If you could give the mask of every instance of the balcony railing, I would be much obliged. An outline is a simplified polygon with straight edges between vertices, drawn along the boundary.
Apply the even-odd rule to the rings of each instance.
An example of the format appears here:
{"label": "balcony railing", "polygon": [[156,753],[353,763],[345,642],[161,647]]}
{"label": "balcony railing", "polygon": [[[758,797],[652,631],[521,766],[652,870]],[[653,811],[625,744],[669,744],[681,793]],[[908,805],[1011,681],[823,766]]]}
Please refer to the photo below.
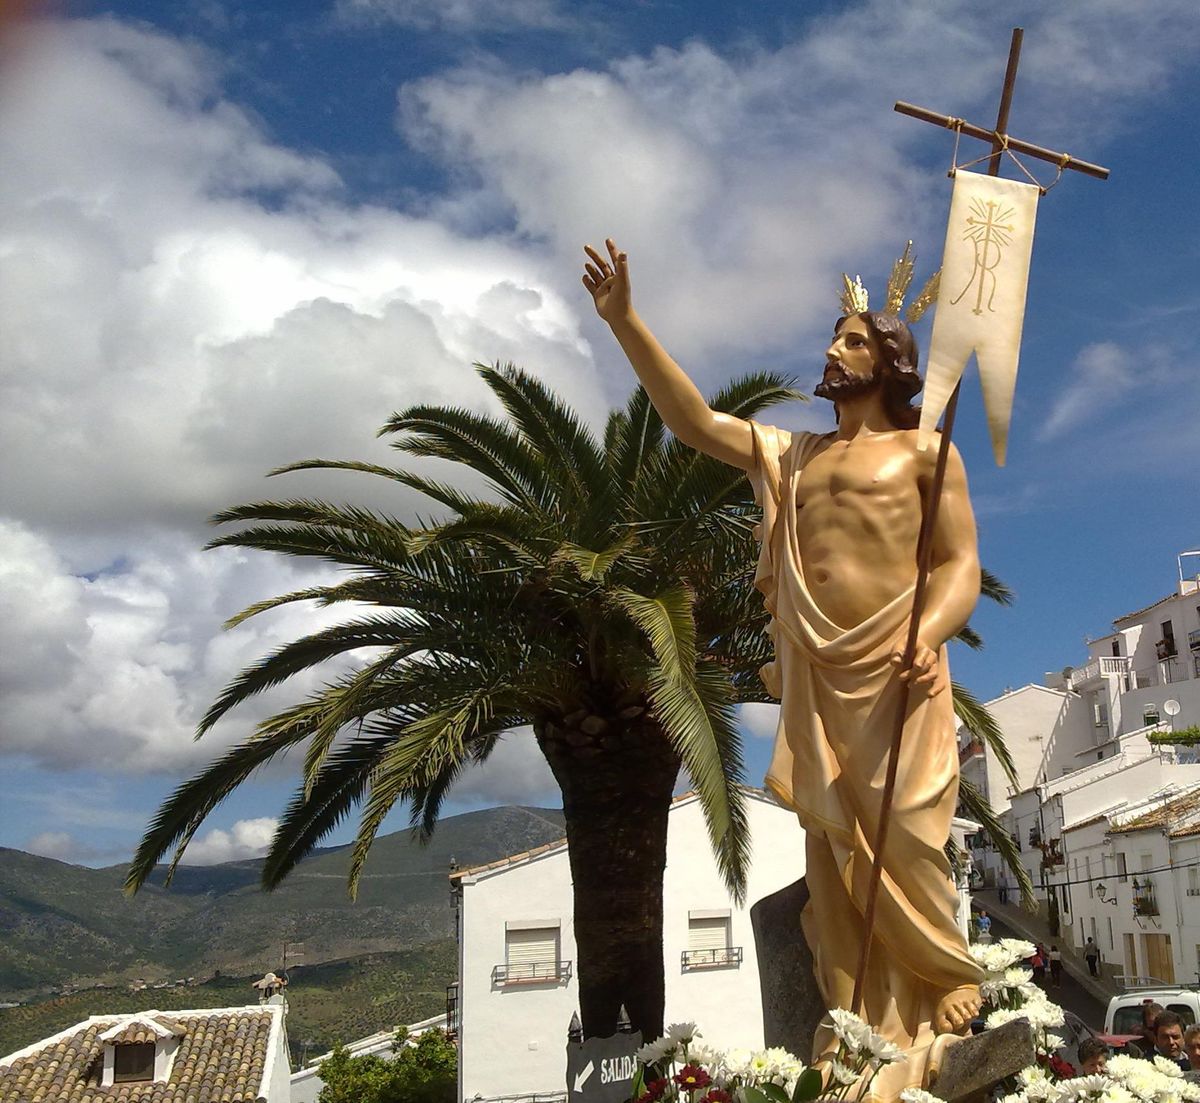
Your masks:
{"label": "balcony railing", "polygon": [[1129,673],[1132,660],[1127,656],[1102,656],[1073,671],[1069,679],[1069,688],[1075,690],[1088,683],[1110,676],[1118,677]]}
{"label": "balcony railing", "polygon": [[1139,689],[1150,688],[1158,684],[1158,674],[1157,667],[1143,667],[1133,672],[1134,682],[1134,688]]}
{"label": "balcony railing", "polygon": [[453,1039],[457,1037],[458,1008],[459,990],[457,982],[446,987],[446,1033],[449,1039]]}
{"label": "balcony railing", "polygon": [[515,964],[495,965],[492,971],[492,986],[503,986],[529,984],[566,983],[572,978],[572,961],[555,960],[553,961],[529,962]]}
{"label": "balcony railing", "polygon": [[1153,881],[1145,878],[1133,878],[1133,903],[1135,916],[1156,916],[1160,914],[1156,899]]}
{"label": "balcony railing", "polygon": [[740,967],[743,957],[743,948],[739,946],[707,949],[686,950],[681,953],[681,965],[683,969],[695,969],[729,967]]}

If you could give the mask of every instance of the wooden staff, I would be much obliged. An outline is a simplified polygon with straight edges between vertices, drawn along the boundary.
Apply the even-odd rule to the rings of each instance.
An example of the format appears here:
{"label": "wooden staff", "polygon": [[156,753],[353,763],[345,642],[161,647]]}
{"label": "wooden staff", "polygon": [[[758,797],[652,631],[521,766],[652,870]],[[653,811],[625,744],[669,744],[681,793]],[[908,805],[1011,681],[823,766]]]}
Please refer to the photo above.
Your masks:
{"label": "wooden staff", "polygon": [[[1108,169],[1008,137],[1007,128],[1023,36],[1022,28],[1014,28],[995,127],[992,131],[900,101],[894,109],[906,115],[959,130],[964,134],[990,141],[992,149],[987,171],[990,176],[998,176],[1003,152],[1007,148],[1056,163],[1063,169],[1070,169],[1103,179],[1108,177]],[[852,999],[852,1010],[861,1015],[863,993],[869,961],[879,888],[904,727],[908,709],[911,680],[901,682],[892,741],[874,846],[874,855],[863,921],[863,940]],[[918,539],[917,572],[912,612],[901,666],[901,670],[912,670],[921,618],[924,610],[932,557],[933,540],[961,384],[961,377],[946,405],[934,473]]]}

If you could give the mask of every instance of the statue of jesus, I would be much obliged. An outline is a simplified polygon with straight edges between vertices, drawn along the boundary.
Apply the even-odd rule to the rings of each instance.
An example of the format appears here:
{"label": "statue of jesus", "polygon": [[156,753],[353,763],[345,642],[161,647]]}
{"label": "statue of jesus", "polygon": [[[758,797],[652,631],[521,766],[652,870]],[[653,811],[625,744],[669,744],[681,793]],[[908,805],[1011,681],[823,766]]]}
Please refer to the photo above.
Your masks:
{"label": "statue of jesus", "polygon": [[[936,452],[917,448],[918,411],[910,402],[921,387],[916,344],[905,322],[890,314],[862,313],[843,317],[835,327],[816,394],[834,402],[838,428],[829,434],[793,433],[714,411],[641,320],[632,305],[628,259],[609,239],[606,256],[589,246],[583,281],[668,428],[684,443],[747,472],[764,513],[756,585],[764,595],[777,657],[762,672],[768,691],[782,702],[779,729],[766,784],[798,814],[806,834],[806,876],[811,898],[801,917],[826,1007],[850,1009],[889,752],[903,682],[911,683],[861,1014],[876,1030],[908,1052],[930,1046],[937,1034],[962,1034],[980,1008],[980,973],[956,922],[957,897],[943,848],[949,836],[959,781],[956,733],[944,644],[965,625],[980,593],[980,574],[975,527],[962,460],[951,447],[933,539],[932,563],[913,663],[901,669],[917,574],[918,539]],[[831,1053],[837,1045],[827,1020],[814,1038],[814,1061]]]}

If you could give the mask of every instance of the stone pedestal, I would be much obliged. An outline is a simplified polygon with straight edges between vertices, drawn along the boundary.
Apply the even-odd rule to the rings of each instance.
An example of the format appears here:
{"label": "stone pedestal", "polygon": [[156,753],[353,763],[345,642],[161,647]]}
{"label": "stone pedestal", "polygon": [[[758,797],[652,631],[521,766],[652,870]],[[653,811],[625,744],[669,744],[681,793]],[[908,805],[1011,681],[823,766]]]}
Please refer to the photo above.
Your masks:
{"label": "stone pedestal", "polygon": [[801,927],[800,913],[810,897],[805,880],[801,879],[754,903],[750,909],[760,980],[765,1046],[781,1046],[805,1061],[810,1060],[813,1035],[826,1010],[813,974],[813,960]]}

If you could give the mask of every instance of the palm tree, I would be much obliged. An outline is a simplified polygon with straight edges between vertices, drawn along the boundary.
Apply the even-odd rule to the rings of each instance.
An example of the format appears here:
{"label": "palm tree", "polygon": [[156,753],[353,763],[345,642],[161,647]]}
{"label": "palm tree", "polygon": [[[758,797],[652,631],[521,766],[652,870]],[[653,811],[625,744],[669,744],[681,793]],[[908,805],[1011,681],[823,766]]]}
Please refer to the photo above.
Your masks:
{"label": "palm tree", "polygon": [[[227,510],[213,520],[247,525],[210,543],[320,559],[351,571],[349,578],[259,602],[231,619],[230,626],[286,602],[353,603],[356,617],[288,644],[234,678],[203,718],[201,735],[237,704],[318,664],[347,655],[371,656],[314,695],[260,723],[252,736],[179,788],[160,809],[135,855],[126,886],[134,892],[173,845],[169,875],[204,818],[258,766],[299,743],[307,743],[302,784],[284,813],[263,869],[263,885],[274,888],[357,804],[363,805],[348,874],[352,894],[374,837],[390,809],[407,801],[413,827],[428,837],[448,791],[465,766],[484,761],[504,734],[528,724],[561,789],[574,890],[581,1014],[587,1036],[613,1033],[622,1003],[647,1038],[661,1034],[663,1009],[662,898],[668,810],[682,764],[699,794],[719,869],[735,899],[744,893],[749,838],[739,785],[744,775],[735,703],[766,698],[757,671],[770,657],[762,603],[753,589],[755,507],[745,475],[670,439],[642,389],[608,418],[602,446],[546,387],[513,366],[478,367],[508,415],[505,421],[450,407],[416,406],[394,415],[384,427],[404,453],[453,461],[487,477],[493,500],[474,497],[427,476],[359,462],[305,461],[281,470],[338,469],[374,474],[421,492],[445,508],[450,519],[414,527],[370,510],[305,499],[262,502]],[[783,377],[763,373],[736,381],[713,399],[713,407],[745,418],[799,395]]]}
{"label": "palm tree", "polygon": [[[448,519],[412,527],[374,511],[305,498],[260,502],[222,512],[215,522],[244,524],[209,544],[315,557],[349,571],[349,578],[257,602],[231,619],[229,627],[289,602],[351,603],[354,618],[296,640],[240,673],[220,695],[199,726],[201,736],[238,703],[326,661],[355,655],[360,663],[313,695],[261,722],[251,736],[176,790],[151,823],[130,867],[126,889],[136,891],[173,846],[168,881],[189,841],[209,813],[262,763],[306,742],[303,781],[282,817],[264,866],[263,885],[272,889],[357,806],[363,806],[348,871],[352,896],[375,834],[391,809],[407,803],[413,829],[428,838],[448,792],[464,767],[485,761],[503,735],[528,725],[561,788],[572,878],[581,1012],[585,1036],[612,1034],[622,1005],[646,1038],[661,1035],[663,1011],[662,898],[668,811],[681,765],[699,793],[717,863],[733,897],[743,897],[748,856],[746,822],[739,785],[744,775],[735,704],[769,700],[757,672],[771,657],[763,603],[753,587],[756,508],[744,474],[670,439],[642,388],[608,418],[602,446],[542,383],[510,365],[477,368],[507,414],[506,421],[451,407],[416,406],[392,416],[384,428],[402,453],[452,461],[486,477],[492,498],[473,497],[426,475],[360,462],[310,460],[279,470],[338,469],[376,475],[421,492],[446,509]],[[764,372],[736,381],[712,399],[712,408],[747,418],[800,394],[781,376]],[[1003,744],[978,704],[967,698],[969,725]]]}

